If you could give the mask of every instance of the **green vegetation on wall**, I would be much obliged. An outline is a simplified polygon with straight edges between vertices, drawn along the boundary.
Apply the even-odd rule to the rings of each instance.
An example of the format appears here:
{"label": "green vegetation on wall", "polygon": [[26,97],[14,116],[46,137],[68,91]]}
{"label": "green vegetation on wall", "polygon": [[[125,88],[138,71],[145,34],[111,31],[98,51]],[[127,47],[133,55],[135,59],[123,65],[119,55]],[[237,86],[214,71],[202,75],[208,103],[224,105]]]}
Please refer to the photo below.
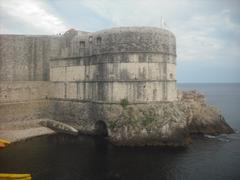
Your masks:
{"label": "green vegetation on wall", "polygon": [[129,102],[127,98],[125,98],[120,101],[121,106],[125,109],[129,104]]}

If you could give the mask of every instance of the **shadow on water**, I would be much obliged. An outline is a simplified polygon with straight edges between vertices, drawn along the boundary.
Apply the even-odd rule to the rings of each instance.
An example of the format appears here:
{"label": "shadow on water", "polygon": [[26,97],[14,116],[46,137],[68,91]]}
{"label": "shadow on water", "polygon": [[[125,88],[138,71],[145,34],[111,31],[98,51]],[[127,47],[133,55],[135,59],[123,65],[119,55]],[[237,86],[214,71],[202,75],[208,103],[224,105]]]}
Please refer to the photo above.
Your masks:
{"label": "shadow on water", "polygon": [[[195,142],[188,148],[166,148],[148,147],[138,148],[118,147],[114,146],[101,136],[93,137],[80,135],[76,137],[60,134],[58,134],[39,137],[23,142],[12,144],[7,148],[0,151],[0,172],[21,173],[32,173],[33,179],[66,180],[70,179],[93,180],[121,179],[126,180],[138,179],[139,180],[172,179],[200,179],[204,178],[219,179],[223,179],[227,177],[234,177],[238,175],[237,166],[238,168],[240,158],[237,158],[233,161],[229,161],[229,152],[236,153],[237,150],[231,151],[238,145],[239,139],[234,139],[229,142],[224,142],[214,139],[203,138],[194,140]],[[218,171],[213,171],[210,167],[214,166]],[[217,168],[215,161],[218,161]],[[224,167],[229,164],[228,168]]]}
{"label": "shadow on water", "polygon": [[[1,172],[24,173],[31,173],[35,179],[91,179],[95,180],[104,179],[134,179],[137,177],[140,179],[152,178],[147,176],[161,175],[161,177],[165,177],[166,167],[174,165],[171,161],[175,161],[173,157],[166,157],[169,155],[179,153],[186,150],[150,148],[138,148],[116,147],[108,143],[107,139],[100,136],[96,137],[82,136],[74,137],[61,134],[57,134],[34,138],[30,140],[13,144],[0,152],[0,159],[1,163],[0,170]],[[164,161],[168,160],[167,166]],[[151,168],[151,173],[148,172]]]}

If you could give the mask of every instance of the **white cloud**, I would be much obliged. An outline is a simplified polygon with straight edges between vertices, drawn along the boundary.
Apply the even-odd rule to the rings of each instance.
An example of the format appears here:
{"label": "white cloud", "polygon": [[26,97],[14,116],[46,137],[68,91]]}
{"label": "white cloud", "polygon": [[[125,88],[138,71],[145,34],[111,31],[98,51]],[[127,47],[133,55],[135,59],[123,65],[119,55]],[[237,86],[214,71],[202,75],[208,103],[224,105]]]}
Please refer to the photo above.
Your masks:
{"label": "white cloud", "polygon": [[[228,43],[229,39],[223,35],[219,35],[219,31],[222,31],[230,33],[236,33],[240,35],[240,25],[232,21],[230,15],[230,10],[223,10],[217,14],[207,15],[196,15],[192,17],[188,20],[184,22],[176,24],[174,30],[178,38],[179,52],[179,60],[193,60],[197,59],[204,60],[216,60],[220,55],[224,55],[226,57],[232,54],[234,48],[235,51],[235,43],[233,47]],[[238,42],[238,46],[240,45]]]}
{"label": "white cloud", "polygon": [[232,47],[227,45],[227,37],[216,35],[219,30],[224,31],[230,31],[236,33],[240,33],[240,25],[233,21],[231,17],[231,10],[225,8],[220,11],[212,11],[204,12],[213,7],[207,7],[211,4],[204,1],[197,1],[181,0],[183,1],[173,0],[166,1],[160,0],[158,1],[154,0],[123,0],[119,1],[109,0],[82,0],[81,4],[95,12],[100,16],[111,21],[114,26],[131,26],[136,25],[140,26],[145,25],[156,26],[160,26],[161,16],[165,18],[171,30],[175,33],[177,40],[178,60],[200,60],[202,61],[215,60],[223,50],[226,56],[232,51]]}
{"label": "white cloud", "polygon": [[67,30],[67,27],[61,19],[52,13],[46,10],[46,8],[47,4],[44,4],[43,1],[35,0],[0,0],[0,7],[1,13],[4,13],[12,18],[14,18],[22,22],[23,26],[25,24],[28,26],[34,26],[32,27],[37,28],[41,31],[45,33],[57,33],[62,32]]}
{"label": "white cloud", "polygon": [[7,28],[1,24],[0,25],[0,33],[3,34],[11,34],[11,30]]}
{"label": "white cloud", "polygon": [[[232,20],[232,11],[237,12],[235,7],[230,7],[228,1],[224,2],[220,8],[221,2],[215,2],[219,7],[211,7],[211,3],[215,1],[199,1],[185,0],[167,0],[123,0],[119,1],[115,0],[82,0],[80,1],[74,1],[77,5],[81,6],[82,9],[85,8],[94,14],[94,18],[105,19],[112,23],[113,26],[160,26],[161,20],[161,16],[165,18],[170,29],[176,35],[177,41],[178,61],[191,60],[191,61],[195,60],[216,61],[220,55],[225,57],[233,55],[239,57],[239,50],[237,51],[236,47],[240,47],[239,39],[232,39],[222,33],[230,33],[240,37],[240,24]],[[0,0],[1,9],[0,10],[12,17],[13,17],[42,30],[43,32],[50,33],[57,33],[65,31],[67,27],[63,21],[52,11],[48,9],[48,1],[32,0]],[[71,3],[71,0],[67,1],[59,0],[62,3]],[[8,28],[4,30],[2,25],[1,29],[2,33],[6,32]],[[89,28],[93,22],[89,21]],[[70,8],[68,13],[73,13]],[[75,21],[79,20],[77,16]],[[230,41],[234,41],[234,43],[230,43]]]}
{"label": "white cloud", "polygon": [[161,20],[160,21],[161,16],[170,17],[174,17],[175,13],[179,11],[179,7],[186,8],[190,5],[188,0],[184,0],[180,1],[176,0],[171,1],[157,0],[123,0],[119,1],[113,0],[81,0],[80,3],[95,12],[100,16],[105,18],[111,20],[114,26],[141,25],[149,25],[160,26]]}

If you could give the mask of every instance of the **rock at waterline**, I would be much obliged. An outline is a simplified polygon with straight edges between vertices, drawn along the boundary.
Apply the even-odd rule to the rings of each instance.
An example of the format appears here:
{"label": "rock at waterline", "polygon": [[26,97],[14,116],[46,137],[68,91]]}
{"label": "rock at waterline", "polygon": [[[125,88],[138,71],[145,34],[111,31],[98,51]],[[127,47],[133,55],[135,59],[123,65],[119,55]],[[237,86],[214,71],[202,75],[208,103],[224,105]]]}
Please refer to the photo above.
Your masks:
{"label": "rock at waterline", "polygon": [[78,135],[78,130],[71,126],[65,123],[49,119],[40,119],[40,122],[39,123],[44,126],[49,128],[57,132],[61,132],[66,134],[77,135]]}
{"label": "rock at waterline", "polygon": [[117,145],[132,146],[186,146],[191,143],[191,134],[204,134],[213,135],[234,133],[233,129],[226,123],[223,117],[217,109],[206,104],[205,100],[203,95],[196,91],[190,91],[188,92],[183,92],[179,93],[179,99],[175,102],[167,102],[155,104],[143,105],[130,105],[126,108],[121,109],[112,107],[111,113],[115,114],[116,119],[112,119],[111,116],[106,114],[109,130],[109,138],[112,143]]}
{"label": "rock at waterline", "polygon": [[186,92],[182,92],[180,98],[180,100],[188,105],[190,110],[189,125],[188,124],[190,133],[195,134],[205,134],[212,135],[227,134],[234,133],[234,131],[227,123],[224,118],[218,110],[214,107],[210,106],[205,102],[205,98],[203,95],[196,91],[190,91]]}

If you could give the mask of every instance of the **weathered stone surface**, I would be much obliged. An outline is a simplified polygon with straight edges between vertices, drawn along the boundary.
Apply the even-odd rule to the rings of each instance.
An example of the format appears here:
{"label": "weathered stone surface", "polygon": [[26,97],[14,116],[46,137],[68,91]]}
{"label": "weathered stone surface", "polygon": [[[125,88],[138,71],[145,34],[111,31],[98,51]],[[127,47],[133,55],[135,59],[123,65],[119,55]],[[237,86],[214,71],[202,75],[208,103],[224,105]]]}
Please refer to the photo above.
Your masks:
{"label": "weathered stone surface", "polygon": [[[13,35],[0,35],[0,120],[1,124],[17,126],[18,122],[24,122],[28,126],[37,119],[45,118],[54,120],[42,120],[43,125],[68,133],[77,134],[78,131],[85,134],[97,134],[108,135],[110,141],[117,145],[139,146],[152,145],[177,146],[185,146],[191,142],[190,135],[194,133],[215,135],[222,133],[232,133],[233,131],[227,124],[219,112],[205,103],[204,96],[194,91],[180,93],[177,100],[176,77],[176,43],[175,36],[169,31],[164,29],[151,27],[119,27],[91,33],[78,31],[71,29],[61,36],[35,36]],[[31,124],[36,127],[36,122]],[[52,82],[40,82],[48,80]]]}
{"label": "weathered stone surface", "polygon": [[228,125],[221,114],[217,109],[206,104],[203,95],[196,91],[192,91],[188,92],[182,92],[178,102],[161,103],[154,105],[144,105],[130,106],[122,110],[105,111],[115,115],[120,114],[117,118],[110,115],[108,121],[110,141],[118,145],[142,146],[147,145],[181,146],[185,146],[191,143],[191,134],[202,134],[213,135],[234,133],[233,129]]}
{"label": "weathered stone surface", "polygon": [[78,135],[78,130],[73,127],[69,125],[68,124],[53,120],[49,119],[41,119],[39,123],[44,126],[49,128],[57,132],[61,132],[66,134],[77,135]]}
{"label": "weathered stone surface", "polygon": [[205,101],[204,96],[200,93],[196,91],[191,91],[187,92],[182,92],[182,94],[180,98],[182,102],[186,103],[186,105],[188,105],[190,110],[188,115],[189,117],[189,129],[190,133],[195,134],[203,134],[216,135],[225,133],[226,134],[232,133],[234,132],[232,128],[227,124],[224,118],[220,112],[214,107],[208,105]]}
{"label": "weathered stone surface", "polygon": [[[204,134],[215,135],[223,133],[233,133],[232,129],[224,120],[221,114],[215,108],[211,107],[205,103],[204,96],[194,90],[190,92],[182,92],[179,97],[179,101],[173,102],[166,102],[151,104],[98,104],[86,102],[73,101],[45,100],[43,113],[38,114],[37,116],[33,114],[32,118],[30,119],[26,116],[19,116],[16,122],[22,122],[17,129],[21,129],[22,125],[26,124],[22,127],[28,128],[29,124],[36,128],[36,123],[30,123],[34,118],[45,117],[56,120],[57,121],[50,121],[48,120],[44,122],[45,126],[52,128],[57,131],[73,134],[81,133],[93,135],[98,134],[99,130],[96,124],[100,121],[106,125],[108,138],[114,145],[135,146],[144,146],[148,145],[153,146],[187,146],[191,141],[191,134]],[[29,110],[21,112],[24,114],[34,112],[42,106],[36,107],[31,104],[14,105],[9,104],[9,110],[11,110],[12,106],[16,106],[21,109],[25,107]],[[6,129],[12,128],[16,129],[17,124],[9,117],[9,124],[3,123]],[[9,113],[7,114],[12,115],[12,118],[17,115]],[[33,107],[34,111],[30,109],[28,105]],[[71,128],[75,129],[72,133]],[[13,122],[10,128],[10,122]],[[63,128],[67,126],[68,128]]]}
{"label": "weathered stone surface", "polygon": [[74,36],[68,49],[72,54],[66,57],[57,57],[50,60],[50,80],[55,86],[56,92],[50,97],[64,99],[73,99],[92,102],[115,103],[119,103],[122,99],[127,98],[130,102],[139,103],[144,103],[168,101],[173,101],[177,99],[176,80],[176,42],[175,37],[170,31],[161,28],[147,27],[119,27],[91,33],[81,33]]}
{"label": "weathered stone surface", "polygon": [[59,36],[54,36],[20,35],[0,35],[0,80],[3,81],[36,81],[48,80],[49,72],[49,59],[58,55],[60,55],[61,39]]}
{"label": "weathered stone surface", "polygon": [[31,127],[23,129],[14,129],[0,130],[0,137],[3,139],[5,139],[11,142],[11,143],[19,141],[24,141],[22,140],[28,139],[30,138],[44,135],[53,134],[56,132],[48,128],[44,127],[40,126],[42,127]]}
{"label": "weathered stone surface", "polygon": [[112,108],[111,113],[116,115],[118,113],[118,117],[113,119],[107,114],[106,116],[109,133],[109,138],[111,142],[118,145],[139,146],[143,146],[147,145],[154,146],[158,145],[171,146],[185,146],[190,143],[189,133],[187,125],[187,118],[185,112],[187,110],[185,105],[177,102],[170,102],[168,103],[161,103],[153,105],[131,105],[125,108],[119,109]]}

